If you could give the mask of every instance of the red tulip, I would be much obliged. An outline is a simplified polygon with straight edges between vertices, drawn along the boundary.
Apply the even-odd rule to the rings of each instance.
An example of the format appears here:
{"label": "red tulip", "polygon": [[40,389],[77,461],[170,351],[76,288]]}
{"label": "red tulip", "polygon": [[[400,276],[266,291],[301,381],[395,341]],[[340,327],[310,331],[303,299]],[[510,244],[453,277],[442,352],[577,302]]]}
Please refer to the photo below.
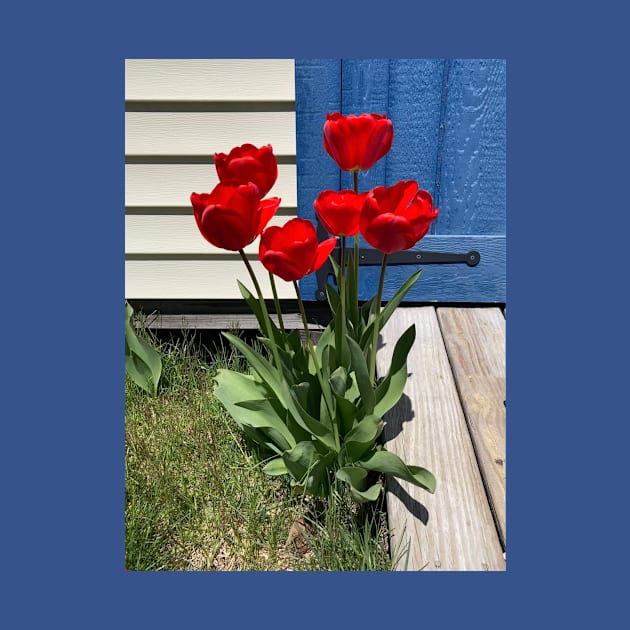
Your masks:
{"label": "red tulip", "polygon": [[385,115],[373,114],[350,115],[344,116],[339,113],[328,113],[323,132],[324,147],[329,154],[337,163],[342,170],[349,171],[364,171],[369,169],[390,150],[393,138],[393,124]]}
{"label": "red tulip", "polygon": [[258,148],[251,144],[245,144],[231,150],[229,154],[221,153],[215,153],[214,157],[216,169],[220,182],[234,184],[245,184],[251,181],[257,186],[260,198],[264,197],[270,190],[276,181],[278,173],[277,163],[270,144]]}
{"label": "red tulip", "polygon": [[418,190],[418,184],[414,181],[401,181],[391,187],[377,187],[368,192],[360,217],[360,231],[369,244],[387,254],[408,249],[420,240],[428,231],[430,225],[438,215],[438,208],[434,208],[431,195],[426,190]]}
{"label": "red tulip", "polygon": [[228,250],[237,251],[249,244],[260,234],[276,211],[281,200],[277,197],[260,200],[258,187],[252,182],[242,185],[238,185],[219,183],[211,193],[191,193],[191,200],[197,225],[204,238],[215,246]]}
{"label": "red tulip", "polygon": [[300,218],[290,219],[283,227],[271,226],[262,233],[259,248],[259,259],[267,270],[286,281],[295,281],[319,269],[335,247],[336,238],[330,238],[318,244],[315,228],[310,221]]}
{"label": "red tulip", "polygon": [[314,207],[318,217],[324,228],[331,234],[339,236],[355,236],[359,231],[359,219],[362,207],[367,193],[358,194],[351,190],[344,190],[337,192],[330,190],[325,190],[320,193],[314,203]]}

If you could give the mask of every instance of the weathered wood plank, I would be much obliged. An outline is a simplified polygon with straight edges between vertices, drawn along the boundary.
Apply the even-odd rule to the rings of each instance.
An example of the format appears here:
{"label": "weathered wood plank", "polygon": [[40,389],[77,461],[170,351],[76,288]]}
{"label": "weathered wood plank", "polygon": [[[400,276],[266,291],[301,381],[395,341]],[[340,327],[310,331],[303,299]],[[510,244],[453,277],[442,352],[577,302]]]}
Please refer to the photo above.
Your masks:
{"label": "weathered wood plank", "polygon": [[[232,329],[249,330],[256,330],[259,326],[255,315],[246,313],[227,313],[193,314],[167,314],[157,313],[155,314],[147,314],[145,325],[149,328],[164,329],[183,329],[228,330]],[[303,330],[301,315],[294,313],[284,313],[283,322],[287,330],[292,329]],[[313,331],[323,330],[323,325],[309,321],[309,329]],[[278,317],[272,312],[269,317],[278,325]]]}
{"label": "weathered wood plank", "polygon": [[[387,500],[392,547],[402,549],[408,543],[407,570],[505,570],[505,561],[497,532],[486,496],[474,451],[449,364],[434,307],[398,308],[382,332],[383,346],[377,358],[378,373],[383,374],[388,367],[395,343],[406,328],[415,323],[417,336],[408,361],[409,378],[402,401],[387,415],[384,435],[388,449],[396,453],[407,463],[427,467],[437,478],[437,489],[433,495],[398,479],[388,478]],[[396,568],[405,569],[404,557]]]}
{"label": "weathered wood plank", "polygon": [[505,392],[505,320],[500,308],[465,308],[439,307],[437,312],[442,334],[478,460],[496,518],[501,538],[505,547],[506,518],[505,507],[506,433]]}

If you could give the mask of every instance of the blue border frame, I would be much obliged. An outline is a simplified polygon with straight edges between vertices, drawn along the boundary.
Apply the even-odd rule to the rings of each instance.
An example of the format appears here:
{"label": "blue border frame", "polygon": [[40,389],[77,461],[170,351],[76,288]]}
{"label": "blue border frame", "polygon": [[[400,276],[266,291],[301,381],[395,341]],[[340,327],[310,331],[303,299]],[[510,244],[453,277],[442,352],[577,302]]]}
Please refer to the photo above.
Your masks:
{"label": "blue border frame", "polygon": [[[615,131],[627,121],[626,102],[611,91],[627,73],[622,49],[627,37],[622,5],[570,7],[535,2],[523,5],[464,3],[410,5],[391,1],[377,11],[354,4],[304,4],[297,14],[294,2],[274,7],[245,0],[237,4],[110,3],[100,6],[12,3],[3,12],[4,150],[9,162],[4,190],[3,453],[4,616],[12,627],[116,628],[247,627],[273,622],[303,628],[353,624],[450,628],[477,627],[615,627],[627,614],[624,573],[626,424],[625,309],[614,302],[623,286],[628,229],[625,146]],[[124,58],[313,57],[381,57],[508,57],[509,222],[507,344],[508,374],[509,532],[508,571],[504,574],[180,574],[125,573],[123,569],[123,392],[124,172]]]}

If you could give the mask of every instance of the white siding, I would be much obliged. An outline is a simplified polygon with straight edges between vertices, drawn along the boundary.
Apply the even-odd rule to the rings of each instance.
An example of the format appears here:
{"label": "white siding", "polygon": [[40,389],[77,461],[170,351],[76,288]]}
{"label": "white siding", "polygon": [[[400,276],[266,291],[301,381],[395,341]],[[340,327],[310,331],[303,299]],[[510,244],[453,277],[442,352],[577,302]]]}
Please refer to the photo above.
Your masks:
{"label": "white siding", "polygon": [[[126,164],[125,169],[125,203],[128,208],[143,207],[167,208],[172,207],[188,207],[190,203],[190,193],[195,192],[208,192],[219,182],[214,165],[209,162],[208,164]],[[296,166],[280,164],[278,168],[278,179],[268,196],[276,196],[282,198],[282,208],[297,208]]]}
{"label": "white siding", "polygon": [[294,101],[294,61],[290,59],[262,60],[241,59],[135,59],[126,61],[125,94],[126,100],[146,100],[209,101],[213,102],[234,101],[254,102],[259,101]]}
{"label": "white siding", "polygon": [[[233,59],[193,60],[140,59],[125,61],[125,151],[126,155],[125,176],[125,297],[129,299],[237,299],[241,297],[236,282],[237,278],[250,287],[251,281],[239,256],[212,247],[197,230],[190,203],[190,193],[210,192],[218,181],[212,159],[214,152],[228,152],[232,148],[247,142],[257,145],[271,144],[280,161],[278,180],[268,195],[282,198],[281,206],[272,224],[280,225],[296,215],[297,200],[295,154],[295,93],[293,60]],[[267,273],[257,260],[257,242],[247,248],[266,296],[271,297]],[[277,281],[280,297],[294,298],[293,288],[289,283]]]}
{"label": "white siding", "polygon": [[270,112],[127,112],[125,116],[126,135],[126,145],[125,150],[127,155],[158,156],[170,155],[211,156],[216,152],[228,152],[231,148],[248,142],[257,146],[271,144],[276,155],[295,155],[295,113],[290,111]]}
{"label": "white siding", "polygon": [[[213,254],[219,254],[224,255],[233,253],[214,246],[202,237],[192,216],[186,215],[140,215],[126,215],[125,220],[125,250],[127,254],[136,255],[149,254],[153,255],[166,254],[170,255],[174,254],[181,255],[192,254],[196,255]],[[256,258],[258,250],[258,239],[244,249],[250,258]],[[292,217],[275,215],[268,225],[282,225]]]}

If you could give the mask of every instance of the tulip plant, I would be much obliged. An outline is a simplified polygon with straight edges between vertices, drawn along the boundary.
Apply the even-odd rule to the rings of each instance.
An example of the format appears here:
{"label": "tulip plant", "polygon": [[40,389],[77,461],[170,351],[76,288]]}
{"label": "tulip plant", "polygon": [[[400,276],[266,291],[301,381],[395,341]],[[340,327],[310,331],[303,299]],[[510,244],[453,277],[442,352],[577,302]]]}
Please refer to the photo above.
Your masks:
{"label": "tulip plant", "polygon": [[[382,488],[378,474],[393,475],[434,493],[436,480],[427,469],[404,462],[379,442],[386,413],[400,400],[407,377],[407,357],[416,337],[414,324],[396,342],[389,370],[378,380],[375,367],[379,332],[421,273],[414,272],[382,309],[381,300],[388,255],[414,246],[426,233],[438,213],[430,194],[413,181],[402,181],[390,187],[376,187],[361,194],[358,190],[358,172],[369,169],[390,150],[393,139],[393,125],[386,115],[372,114],[350,115],[328,114],[323,129],[323,147],[342,170],[354,172],[354,190],[323,190],[314,201],[315,214],[330,236],[319,243],[314,223],[302,218],[291,219],[283,226],[266,227],[281,202],[277,197],[266,197],[277,179],[277,164],[270,144],[259,148],[248,144],[214,155],[219,182],[211,193],[191,193],[195,220],[203,237],[215,246],[239,253],[251,277],[254,293],[238,281],[240,292],[258,319],[266,352],[260,354],[238,337],[224,332],[225,337],[244,355],[251,369],[248,374],[222,369],[216,375],[216,396],[249,438],[266,449],[270,456],[263,470],[270,475],[289,475],[295,491],[325,497],[335,479],[348,485],[352,497],[360,503],[377,500]],[[332,319],[315,345],[311,335],[297,281],[320,268],[330,257],[337,285],[326,285]],[[384,252],[376,296],[364,303],[359,302],[359,232],[372,247]],[[297,330],[285,330],[274,277],[293,283],[304,326],[306,344]],[[259,283],[244,249],[259,236],[259,259],[269,274],[278,324],[271,319]],[[339,238],[339,257],[331,256]],[[346,237],[354,238],[352,247],[346,246]]]}

